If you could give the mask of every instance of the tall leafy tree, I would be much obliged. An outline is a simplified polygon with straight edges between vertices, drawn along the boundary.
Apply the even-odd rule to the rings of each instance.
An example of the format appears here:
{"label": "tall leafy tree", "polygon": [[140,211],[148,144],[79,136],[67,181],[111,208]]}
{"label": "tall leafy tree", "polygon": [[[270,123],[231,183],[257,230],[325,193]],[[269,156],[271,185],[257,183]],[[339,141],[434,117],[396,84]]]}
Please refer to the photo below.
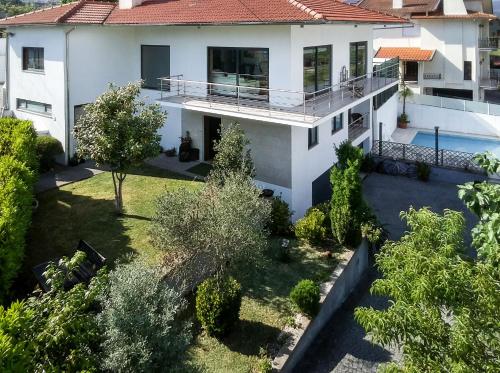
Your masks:
{"label": "tall leafy tree", "polygon": [[108,165],[111,169],[115,195],[115,202],[117,210],[120,214],[123,208],[122,187],[124,181],[131,166],[139,164],[147,158],[155,156],[160,151],[160,136],[157,132],[165,122],[165,115],[160,109],[159,105],[147,105],[139,98],[141,83],[132,83],[122,87],[118,87],[111,84],[107,92],[98,97],[95,102],[86,106],[83,114],[74,128],[74,133],[77,146],[77,151],[80,156],[90,158],[98,164]]}
{"label": "tall leafy tree", "polygon": [[[460,187],[460,196],[481,219],[472,232],[473,243],[479,254],[478,260],[467,256],[463,241],[464,218],[460,212],[446,211],[442,216],[424,208],[419,211],[412,209],[402,214],[411,229],[399,242],[387,242],[375,259],[383,277],[373,283],[372,292],[389,297],[391,301],[389,308],[381,311],[370,308],[358,308],[355,314],[358,321],[372,335],[375,342],[385,345],[396,344],[402,346],[404,357],[400,365],[392,364],[384,368],[389,371],[416,372],[448,371],[453,372],[497,372],[500,365],[500,275],[498,266],[500,234],[497,217],[499,192],[498,185],[484,183],[470,183]],[[499,169],[499,162],[490,156],[480,155],[475,160],[491,171]]]}

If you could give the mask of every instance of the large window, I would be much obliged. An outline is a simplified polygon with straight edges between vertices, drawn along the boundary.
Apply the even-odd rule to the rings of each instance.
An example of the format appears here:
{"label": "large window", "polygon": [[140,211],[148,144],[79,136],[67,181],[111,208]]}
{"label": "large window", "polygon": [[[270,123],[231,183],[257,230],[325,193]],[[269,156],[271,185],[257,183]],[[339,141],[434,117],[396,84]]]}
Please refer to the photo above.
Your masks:
{"label": "large window", "polygon": [[332,134],[336,133],[337,132],[343,128],[343,113],[341,113],[333,118],[332,121]]}
{"label": "large window", "polygon": [[313,127],[315,128],[309,128],[308,131],[308,149],[310,149],[316,145],[317,145],[319,141],[318,136],[318,127]]}
{"label": "large window", "polygon": [[27,111],[34,113],[47,115],[51,115],[52,111],[52,106],[49,104],[42,103],[18,98],[16,101],[17,101],[16,105],[17,109]]}
{"label": "large window", "polygon": [[472,80],[472,62],[470,61],[464,61],[464,80]]}
{"label": "large window", "polygon": [[28,71],[40,71],[38,72],[44,71],[44,48],[26,47],[22,47],[23,59],[23,70]]}
{"label": "large window", "polygon": [[141,45],[141,78],[143,81],[143,87],[150,89],[160,89],[160,83],[158,79],[162,77],[166,77],[170,76],[170,46],[148,45]]}
{"label": "large window", "polygon": [[331,61],[332,57],[331,46],[326,46],[310,47],[304,48],[303,61],[303,69],[304,91],[310,93],[321,91],[327,89],[331,86]]}
{"label": "large window", "polygon": [[208,47],[208,81],[219,85],[213,85],[209,87],[209,93],[234,96],[238,95],[238,89],[233,87],[227,87],[222,85],[227,85],[240,86],[245,88],[239,88],[239,96],[245,98],[268,100],[269,76],[269,50],[262,48],[237,48],[215,47]]}
{"label": "large window", "polygon": [[367,73],[367,41],[361,42],[350,43],[350,75],[352,78],[362,76]]}

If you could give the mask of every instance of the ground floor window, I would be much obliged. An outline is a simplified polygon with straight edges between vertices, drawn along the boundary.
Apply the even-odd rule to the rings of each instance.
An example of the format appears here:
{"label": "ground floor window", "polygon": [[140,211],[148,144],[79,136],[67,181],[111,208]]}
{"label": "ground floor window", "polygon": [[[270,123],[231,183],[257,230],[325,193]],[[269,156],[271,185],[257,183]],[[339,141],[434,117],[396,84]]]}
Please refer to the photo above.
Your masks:
{"label": "ground floor window", "polygon": [[341,113],[333,118],[332,121],[332,134],[336,133],[337,132],[343,128],[343,113]]}
{"label": "ground floor window", "polygon": [[310,149],[316,145],[318,144],[318,127],[313,127],[315,128],[310,128],[308,131],[308,148]]}
{"label": "ground floor window", "polygon": [[170,47],[161,45],[141,45],[141,78],[143,81],[143,88],[159,90],[160,86],[159,78],[170,76]]}
{"label": "ground floor window", "polygon": [[49,104],[18,98],[17,99],[16,105],[17,109],[27,111],[38,114],[51,115],[52,113],[52,106]]}
{"label": "ground floor window", "polygon": [[472,100],[473,98],[473,94],[472,90],[451,89],[447,88],[431,88],[431,94],[434,96],[453,98],[459,99]]}

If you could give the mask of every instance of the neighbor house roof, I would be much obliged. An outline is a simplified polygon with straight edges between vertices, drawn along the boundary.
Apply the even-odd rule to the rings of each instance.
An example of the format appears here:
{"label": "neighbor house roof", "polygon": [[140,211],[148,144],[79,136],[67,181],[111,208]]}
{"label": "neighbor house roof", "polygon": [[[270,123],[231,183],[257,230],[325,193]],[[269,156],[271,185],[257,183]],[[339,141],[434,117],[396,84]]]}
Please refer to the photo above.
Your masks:
{"label": "neighbor house roof", "polygon": [[435,50],[428,50],[422,49],[415,47],[381,47],[379,49],[374,57],[377,58],[389,59],[392,58],[399,57],[400,60],[405,61],[431,61],[434,55]]}
{"label": "neighbor house roof", "polygon": [[408,17],[414,14],[425,14],[429,12],[433,12],[437,10],[441,1],[442,0],[403,0],[403,7],[399,9],[393,9],[393,0],[362,0],[358,5],[363,8],[375,10],[384,12],[400,16]]}
{"label": "neighbor house roof", "polygon": [[95,24],[149,24],[153,25],[212,24],[283,23],[317,23],[340,22],[373,23],[403,23],[407,21],[396,16],[343,3],[339,0],[303,0],[299,1],[291,0],[149,0],[131,9],[120,9],[117,3],[100,2],[93,0],[81,0],[76,2],[51,8],[44,9],[0,20],[0,26],[19,25],[58,24],[72,24],[76,23]]}

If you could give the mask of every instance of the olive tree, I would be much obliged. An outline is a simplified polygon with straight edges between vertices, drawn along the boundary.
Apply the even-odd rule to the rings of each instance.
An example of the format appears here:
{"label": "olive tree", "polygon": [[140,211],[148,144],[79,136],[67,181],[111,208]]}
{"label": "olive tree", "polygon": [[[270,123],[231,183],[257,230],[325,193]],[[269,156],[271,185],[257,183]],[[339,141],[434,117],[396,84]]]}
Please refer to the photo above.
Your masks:
{"label": "olive tree", "polygon": [[146,159],[156,155],[160,149],[160,135],[156,132],[165,123],[165,115],[158,105],[147,105],[139,98],[141,83],[131,83],[120,88],[111,84],[108,90],[97,98],[95,102],[86,106],[83,114],[75,125],[74,134],[79,156],[92,159],[99,165],[108,165],[111,170],[114,188],[116,209],[121,214],[123,207],[122,186],[130,167],[139,164]]}

